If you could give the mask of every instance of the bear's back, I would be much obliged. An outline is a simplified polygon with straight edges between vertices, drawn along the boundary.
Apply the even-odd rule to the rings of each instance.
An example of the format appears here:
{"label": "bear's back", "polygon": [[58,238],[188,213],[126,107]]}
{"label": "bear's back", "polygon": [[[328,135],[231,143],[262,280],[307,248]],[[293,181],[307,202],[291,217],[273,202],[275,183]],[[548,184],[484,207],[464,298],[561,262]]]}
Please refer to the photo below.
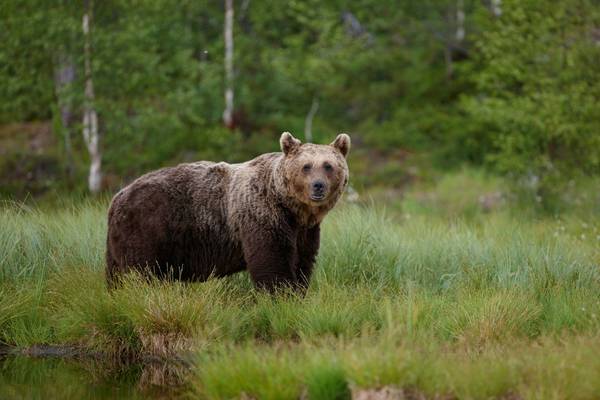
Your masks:
{"label": "bear's back", "polygon": [[244,266],[240,246],[230,234],[225,210],[226,192],[231,174],[231,166],[225,163],[215,163],[202,161],[161,169],[142,176],[124,188],[114,197],[109,212],[107,247],[107,276],[110,282],[121,271],[126,271],[131,265],[140,268],[150,265],[154,274],[160,276],[169,272],[169,268],[185,266],[179,273],[182,280],[204,280],[212,273],[218,276],[241,270]]}
{"label": "bear's back", "polygon": [[206,222],[211,222],[210,214],[221,213],[225,194],[231,173],[231,165],[224,163],[217,163],[205,161],[181,164],[173,167],[168,167],[153,171],[141,176],[125,187],[114,196],[111,206],[111,211],[128,209],[132,211],[142,209],[153,203],[168,203],[169,214],[166,218],[175,218],[178,223],[197,223],[196,217],[199,215],[201,219],[206,218]]}

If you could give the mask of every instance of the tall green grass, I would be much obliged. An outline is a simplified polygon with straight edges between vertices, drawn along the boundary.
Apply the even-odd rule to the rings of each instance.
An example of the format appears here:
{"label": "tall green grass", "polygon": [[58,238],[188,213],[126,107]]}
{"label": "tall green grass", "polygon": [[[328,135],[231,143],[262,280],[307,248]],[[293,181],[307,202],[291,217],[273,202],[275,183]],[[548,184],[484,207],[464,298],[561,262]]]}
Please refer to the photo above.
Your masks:
{"label": "tall green grass", "polygon": [[392,385],[429,396],[450,394],[462,398],[491,398],[515,394],[532,398],[592,398],[598,386],[586,380],[599,371],[600,339],[600,240],[593,233],[599,219],[570,217],[523,220],[502,212],[467,220],[420,214],[410,218],[371,207],[341,205],[324,221],[322,245],[313,281],[304,299],[291,295],[276,298],[254,291],[246,273],[205,283],[149,282],[131,275],[121,289],[108,293],[104,279],[105,203],[90,203],[58,211],[46,212],[14,205],[5,206],[0,212],[0,342],[22,348],[35,344],[68,344],[111,355],[116,359],[140,360],[147,356],[169,359],[182,357],[196,362],[195,373],[188,380],[193,395],[211,398],[227,398],[245,395],[256,398],[345,398],[362,389]]}
{"label": "tall green grass", "polygon": [[50,273],[71,266],[84,266],[89,269],[98,270],[102,269],[104,264],[104,247],[106,231],[106,205],[102,203],[89,203],[81,205],[73,205],[59,211],[46,212],[20,204],[6,202],[0,209],[0,282],[13,282],[26,279],[45,278]]}
{"label": "tall green grass", "polygon": [[356,396],[366,388],[398,387],[405,390],[406,398],[502,399],[511,398],[554,399],[596,399],[600,390],[600,381],[596,378],[600,372],[600,348],[598,336],[563,338],[541,338],[533,344],[529,341],[514,340],[510,343],[499,343],[474,350],[462,347],[447,347],[434,342],[429,343],[395,340],[387,336],[381,338],[363,338],[350,342],[325,340],[314,343],[301,342],[292,346],[249,343],[236,346],[217,345],[214,351],[201,353],[195,377],[192,381],[194,396],[211,399],[243,397],[266,399],[296,399],[307,393],[309,398],[349,398],[351,392]]}

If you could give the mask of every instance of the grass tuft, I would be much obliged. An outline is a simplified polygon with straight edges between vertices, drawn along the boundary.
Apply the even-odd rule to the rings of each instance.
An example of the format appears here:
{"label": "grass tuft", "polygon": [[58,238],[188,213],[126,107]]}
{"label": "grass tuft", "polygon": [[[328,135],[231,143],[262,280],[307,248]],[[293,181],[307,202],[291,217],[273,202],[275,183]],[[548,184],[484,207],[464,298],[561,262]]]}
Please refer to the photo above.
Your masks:
{"label": "grass tuft", "polygon": [[308,373],[306,379],[306,383],[308,398],[312,400],[341,400],[350,399],[352,395],[343,369],[337,362],[328,360],[320,360],[317,365],[311,368]]}

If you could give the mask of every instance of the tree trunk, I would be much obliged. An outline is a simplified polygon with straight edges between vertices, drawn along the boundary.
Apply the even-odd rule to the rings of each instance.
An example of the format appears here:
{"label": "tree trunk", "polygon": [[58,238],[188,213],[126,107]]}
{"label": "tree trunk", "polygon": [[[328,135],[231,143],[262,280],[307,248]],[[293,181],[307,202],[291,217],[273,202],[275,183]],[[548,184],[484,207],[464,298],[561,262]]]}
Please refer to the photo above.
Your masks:
{"label": "tree trunk", "polygon": [[312,143],[313,139],[312,134],[312,123],[315,115],[318,110],[319,106],[319,99],[315,96],[312,101],[311,107],[305,119],[305,141],[308,143]]}
{"label": "tree trunk", "polygon": [[71,56],[64,51],[59,52],[56,62],[55,77],[55,89],[61,121],[62,133],[64,144],[66,160],[65,166],[65,170],[68,180],[71,181],[73,177],[75,169],[73,161],[71,141],[72,104],[69,91],[75,79],[75,65]]}
{"label": "tree trunk", "polygon": [[234,46],[233,37],[233,29],[234,13],[233,0],[225,0],[225,16],[224,31],[225,53],[225,108],[223,114],[223,123],[229,128],[233,127],[234,95],[234,82],[233,59],[233,50]]}
{"label": "tree trunk", "polygon": [[459,47],[465,37],[465,17],[464,4],[464,0],[457,0],[456,9],[456,32],[455,36],[457,44]]}
{"label": "tree trunk", "polygon": [[496,17],[500,17],[502,13],[502,0],[491,0],[490,7],[491,5],[491,10],[494,16]]}
{"label": "tree trunk", "polygon": [[92,69],[91,60],[92,54],[90,34],[93,13],[90,0],[84,0],[83,30],[84,40],[84,57],[85,79],[84,107],[83,114],[83,135],[90,157],[90,167],[88,179],[88,186],[91,193],[98,193],[101,188],[101,162],[102,156],[100,148],[100,141],[98,129],[98,117],[94,106],[95,98],[92,74]]}
{"label": "tree trunk", "polygon": [[451,45],[448,41],[445,45],[444,50],[444,56],[446,67],[446,78],[447,80],[451,80],[453,76],[454,70],[452,58],[452,54]]}

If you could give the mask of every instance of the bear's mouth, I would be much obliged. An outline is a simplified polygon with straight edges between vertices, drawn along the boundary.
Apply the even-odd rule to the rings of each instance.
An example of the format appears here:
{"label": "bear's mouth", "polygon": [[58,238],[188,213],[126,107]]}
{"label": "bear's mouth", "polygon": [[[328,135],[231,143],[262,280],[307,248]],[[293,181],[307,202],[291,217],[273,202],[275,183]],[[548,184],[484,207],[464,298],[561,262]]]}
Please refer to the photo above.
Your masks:
{"label": "bear's mouth", "polygon": [[315,193],[310,195],[310,199],[314,201],[320,201],[324,200],[326,196],[325,193]]}

